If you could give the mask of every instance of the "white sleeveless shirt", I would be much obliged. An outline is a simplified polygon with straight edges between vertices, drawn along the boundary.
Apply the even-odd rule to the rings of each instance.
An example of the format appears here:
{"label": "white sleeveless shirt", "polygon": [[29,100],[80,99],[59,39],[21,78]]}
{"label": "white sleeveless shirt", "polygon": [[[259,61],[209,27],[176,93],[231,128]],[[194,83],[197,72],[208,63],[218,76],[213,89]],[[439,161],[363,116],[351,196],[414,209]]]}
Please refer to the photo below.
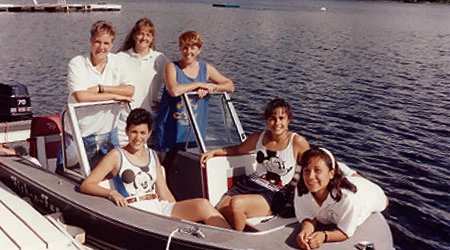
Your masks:
{"label": "white sleeveless shirt", "polygon": [[134,164],[129,160],[125,154],[122,149],[118,148],[121,156],[121,164],[117,175],[113,177],[113,180],[116,190],[120,193],[125,197],[140,195],[148,193],[156,194],[155,185],[156,180],[157,176],[156,171],[156,161],[154,153],[151,149],[148,149],[149,158],[149,162],[143,166],[139,166]]}
{"label": "white sleeveless shirt", "polygon": [[257,165],[255,174],[259,176],[263,176],[269,172],[279,175],[283,186],[290,182],[294,175],[297,162],[294,155],[293,142],[294,137],[296,133],[292,133],[288,144],[286,148],[280,151],[273,151],[269,150],[263,145],[262,141],[266,132],[262,132],[257,142],[255,151],[257,156]]}

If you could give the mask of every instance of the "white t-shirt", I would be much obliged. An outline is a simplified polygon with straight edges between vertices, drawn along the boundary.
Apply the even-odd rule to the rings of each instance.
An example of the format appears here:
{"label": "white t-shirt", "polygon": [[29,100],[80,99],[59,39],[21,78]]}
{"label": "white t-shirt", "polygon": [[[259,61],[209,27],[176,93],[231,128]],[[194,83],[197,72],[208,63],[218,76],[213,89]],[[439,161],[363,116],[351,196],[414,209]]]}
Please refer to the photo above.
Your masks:
{"label": "white t-shirt", "polygon": [[[77,103],[77,102],[73,94],[77,91],[82,91],[94,86],[103,85],[111,86],[128,85],[133,85],[128,73],[127,65],[121,62],[117,56],[113,54],[107,54],[108,61],[102,74],[92,65],[89,55],[85,56],[80,55],[75,57],[69,62],[68,69],[68,88],[69,90],[68,103]],[[82,110],[82,112],[78,113],[80,129],[83,137],[93,134],[103,134],[109,132],[117,125],[113,122],[116,118],[117,114],[109,110],[105,110],[100,106]],[[112,127],[108,126],[110,123]]]}
{"label": "white t-shirt", "polygon": [[342,162],[338,162],[339,167],[343,173],[344,175],[344,176],[348,177],[354,175],[352,174],[357,174],[357,172],[349,167],[344,163]]}
{"label": "white t-shirt", "polygon": [[160,52],[151,50],[147,55],[141,56],[133,51],[133,47],[125,52],[121,52],[117,54],[125,64],[126,63],[129,70],[131,79],[135,86],[135,92],[133,98],[134,100],[131,104],[133,108],[145,108],[153,114],[156,113],[151,108],[158,99],[161,89],[165,82],[164,72],[165,70],[165,65],[169,62],[165,55]]}
{"label": "white t-shirt", "polygon": [[305,219],[315,219],[324,224],[334,224],[349,237],[353,235],[357,227],[363,223],[369,216],[373,212],[379,212],[385,209],[386,203],[386,197],[382,189],[377,185],[362,177],[345,177],[357,187],[357,192],[353,193],[346,189],[342,189],[342,199],[338,203],[329,195],[320,207],[310,192],[298,197],[297,188],[295,192],[294,205],[297,219],[300,223]]}

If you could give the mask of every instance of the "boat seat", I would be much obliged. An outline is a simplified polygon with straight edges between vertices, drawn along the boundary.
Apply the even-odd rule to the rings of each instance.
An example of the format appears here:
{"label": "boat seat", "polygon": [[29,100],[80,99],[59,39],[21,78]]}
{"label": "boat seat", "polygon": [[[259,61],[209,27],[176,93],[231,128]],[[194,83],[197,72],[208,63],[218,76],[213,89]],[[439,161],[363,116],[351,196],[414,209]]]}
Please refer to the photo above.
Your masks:
{"label": "boat seat", "polygon": [[204,175],[206,179],[205,186],[206,195],[213,206],[216,206],[220,200],[223,194],[246,175],[253,173],[256,169],[256,154],[245,154],[247,155],[231,156],[220,156],[209,159],[206,164],[206,168],[204,170]]}
{"label": "boat seat", "polygon": [[42,167],[51,171],[55,171],[56,164],[56,160],[59,148],[61,141],[61,123],[59,115],[47,115],[49,116],[34,117],[31,122],[30,139],[29,138],[30,146],[30,155],[38,159]]}
{"label": "boat seat", "polygon": [[[256,169],[256,154],[250,154],[235,156],[220,156],[209,159],[206,164],[206,168],[204,169],[205,183],[205,188],[207,197],[213,206],[216,206],[220,200],[223,194],[246,175],[253,173]],[[297,222],[295,218],[284,218],[274,215],[268,216],[256,217],[247,219],[246,231],[262,231],[267,232],[278,229]]]}

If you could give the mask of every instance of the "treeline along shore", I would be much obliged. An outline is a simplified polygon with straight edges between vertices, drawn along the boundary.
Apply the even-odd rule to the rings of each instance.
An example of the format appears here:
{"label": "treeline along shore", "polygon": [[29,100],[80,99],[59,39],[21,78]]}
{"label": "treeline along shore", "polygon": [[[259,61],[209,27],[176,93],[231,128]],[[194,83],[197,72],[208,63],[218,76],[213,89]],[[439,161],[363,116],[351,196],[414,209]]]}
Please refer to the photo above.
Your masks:
{"label": "treeline along shore", "polygon": [[[392,2],[399,2],[410,3],[427,4],[433,3],[442,4],[450,4],[450,0],[364,0],[367,1],[374,1],[381,2],[379,1]],[[356,0],[358,1],[360,0]]]}

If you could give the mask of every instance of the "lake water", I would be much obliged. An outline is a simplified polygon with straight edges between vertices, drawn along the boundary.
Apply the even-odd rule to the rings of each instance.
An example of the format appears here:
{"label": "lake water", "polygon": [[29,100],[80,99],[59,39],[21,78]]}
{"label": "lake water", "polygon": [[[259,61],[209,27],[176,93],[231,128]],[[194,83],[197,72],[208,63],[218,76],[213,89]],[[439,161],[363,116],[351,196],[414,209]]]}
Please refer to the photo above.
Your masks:
{"label": "lake water", "polygon": [[[204,43],[201,59],[207,60],[235,82],[236,90],[232,96],[247,134],[265,128],[261,115],[263,104],[275,97],[285,98],[294,106],[295,116],[290,129],[305,136],[311,144],[330,148],[340,159],[383,188],[390,199],[390,205],[384,213],[392,230],[396,249],[450,249],[450,169],[450,5],[419,5],[385,2],[327,1],[299,0],[240,0],[232,1],[241,5],[239,9],[213,8],[210,0],[150,1],[120,1],[123,6],[122,12],[87,13],[0,13],[0,81],[6,83],[25,83],[31,92],[35,116],[60,112],[67,99],[66,75],[67,63],[74,55],[89,52],[89,29],[92,23],[100,19],[108,20],[115,24],[119,34],[114,49],[116,50],[135,21],[144,16],[151,18],[157,26],[156,47],[173,60],[179,58],[177,40],[179,33],[188,29],[196,29],[203,35]],[[328,11],[319,11],[323,5]],[[116,0],[109,3],[120,3]]]}

